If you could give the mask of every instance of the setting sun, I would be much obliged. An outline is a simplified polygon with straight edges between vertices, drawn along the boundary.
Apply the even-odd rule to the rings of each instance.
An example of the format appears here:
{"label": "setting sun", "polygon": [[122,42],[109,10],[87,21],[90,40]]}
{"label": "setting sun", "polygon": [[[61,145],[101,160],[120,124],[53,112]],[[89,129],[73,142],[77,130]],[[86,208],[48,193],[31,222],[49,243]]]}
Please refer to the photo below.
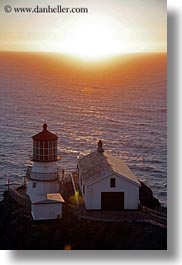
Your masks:
{"label": "setting sun", "polygon": [[[62,8],[78,8],[85,7],[89,11],[85,13],[36,13],[17,11],[17,8],[21,7],[20,0],[15,1],[9,0],[8,3],[12,9],[10,14],[5,12],[1,16],[0,50],[7,51],[44,52],[59,53],[62,55],[66,55],[87,61],[96,61],[123,54],[138,53],[166,52],[166,7],[163,1],[159,1],[157,5],[152,1],[143,1],[139,0],[131,1],[127,1],[113,0],[112,3],[107,0],[102,4],[95,0],[86,2],[81,0],[77,1],[69,0],[69,4],[63,0],[61,4]],[[36,8],[35,2],[31,0],[23,6],[24,11]],[[44,4],[38,6],[56,8],[57,6],[56,1],[52,1],[52,6],[48,0],[44,0]],[[19,23],[22,19],[25,23]],[[155,14],[155,21],[153,15],[153,14]]]}
{"label": "setting sun", "polygon": [[71,32],[62,42],[59,47],[57,45],[52,48],[50,43],[50,49],[59,52],[63,52],[84,59],[95,60],[105,58],[112,55],[122,52],[122,47],[117,40],[117,34],[111,22],[110,24],[106,19],[94,17],[94,20],[86,20],[85,23],[80,22],[75,25],[72,25]]}

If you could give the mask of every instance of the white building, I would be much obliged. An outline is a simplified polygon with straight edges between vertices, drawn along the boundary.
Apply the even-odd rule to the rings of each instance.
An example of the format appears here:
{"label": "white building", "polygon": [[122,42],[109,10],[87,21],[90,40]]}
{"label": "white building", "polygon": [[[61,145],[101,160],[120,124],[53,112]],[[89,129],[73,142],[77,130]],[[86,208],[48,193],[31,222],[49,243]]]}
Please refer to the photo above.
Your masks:
{"label": "white building", "polygon": [[140,183],[136,177],[124,162],[119,158],[113,155],[109,152],[105,152],[102,147],[102,143],[103,142],[99,141],[97,150],[83,157],[78,160],[79,184],[85,204],[86,209],[91,210],[91,209],[104,210],[112,210],[133,209],[137,209],[139,202],[139,191]]}
{"label": "white building", "polygon": [[28,177],[27,194],[30,198],[31,202],[31,208],[32,216],[34,220],[52,219],[61,218],[62,216],[62,204],[64,201],[59,191],[59,181],[58,179],[59,175],[57,161],[58,161],[57,150],[57,141],[58,137],[52,133],[47,130],[47,124],[44,124],[42,132],[38,133],[32,137],[33,141],[33,165],[30,173]]}
{"label": "white building", "polygon": [[52,193],[54,194],[37,195],[33,195],[35,194],[30,195],[31,199],[31,210],[32,216],[34,220],[44,220],[62,218],[62,203],[64,203],[64,199],[62,197],[60,193]]}

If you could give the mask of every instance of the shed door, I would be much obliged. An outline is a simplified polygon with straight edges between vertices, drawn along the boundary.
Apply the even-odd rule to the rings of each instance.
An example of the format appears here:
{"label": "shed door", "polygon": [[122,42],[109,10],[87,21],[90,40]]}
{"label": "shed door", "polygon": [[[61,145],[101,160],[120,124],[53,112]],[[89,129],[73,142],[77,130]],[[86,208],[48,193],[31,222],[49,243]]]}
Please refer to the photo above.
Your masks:
{"label": "shed door", "polygon": [[101,206],[102,210],[120,210],[124,209],[124,192],[102,192],[101,195]]}

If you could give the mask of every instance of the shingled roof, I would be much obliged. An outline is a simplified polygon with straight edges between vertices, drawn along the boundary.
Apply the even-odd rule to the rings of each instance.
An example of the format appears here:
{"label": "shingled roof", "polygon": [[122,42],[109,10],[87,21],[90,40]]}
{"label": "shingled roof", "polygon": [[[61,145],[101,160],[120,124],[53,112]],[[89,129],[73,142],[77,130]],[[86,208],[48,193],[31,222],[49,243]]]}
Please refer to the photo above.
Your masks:
{"label": "shingled roof", "polygon": [[102,152],[95,151],[79,159],[78,164],[80,174],[82,175],[83,183],[87,185],[91,184],[113,173],[119,174],[122,177],[128,181],[129,181],[137,185],[141,185],[137,178],[132,172],[122,159],[113,155],[112,153],[103,151],[104,152]]}

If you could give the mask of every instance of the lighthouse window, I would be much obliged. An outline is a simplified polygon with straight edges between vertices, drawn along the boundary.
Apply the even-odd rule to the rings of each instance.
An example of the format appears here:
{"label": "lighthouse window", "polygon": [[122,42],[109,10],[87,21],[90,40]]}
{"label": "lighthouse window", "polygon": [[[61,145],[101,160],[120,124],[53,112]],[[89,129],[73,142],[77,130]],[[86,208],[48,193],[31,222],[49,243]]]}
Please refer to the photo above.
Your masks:
{"label": "lighthouse window", "polygon": [[48,148],[48,141],[45,141],[44,143],[44,147],[47,148]]}
{"label": "lighthouse window", "polygon": [[35,188],[36,188],[36,183],[34,181],[32,187]]}
{"label": "lighthouse window", "polygon": [[48,149],[45,148],[44,150],[44,154],[47,155],[48,155]]}
{"label": "lighthouse window", "polygon": [[35,160],[40,161],[52,161],[57,159],[57,140],[53,140],[51,141],[34,141],[33,152],[33,156]]}

